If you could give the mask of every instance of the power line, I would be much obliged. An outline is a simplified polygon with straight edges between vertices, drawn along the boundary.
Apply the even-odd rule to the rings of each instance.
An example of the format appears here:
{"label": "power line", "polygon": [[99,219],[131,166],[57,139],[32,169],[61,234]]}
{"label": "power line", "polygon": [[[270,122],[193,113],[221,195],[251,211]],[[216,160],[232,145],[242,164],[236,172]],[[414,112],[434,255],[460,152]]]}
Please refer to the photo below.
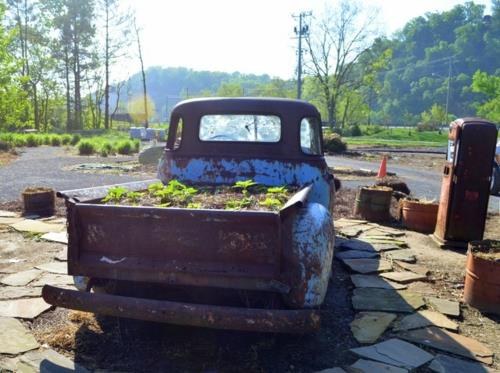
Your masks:
{"label": "power line", "polygon": [[298,42],[298,57],[297,78],[297,98],[299,99],[301,98],[302,82],[302,37],[307,37],[309,34],[309,25],[305,24],[306,18],[311,16],[313,12],[309,11],[307,12],[302,12],[298,15],[292,15],[293,18],[299,20],[298,27],[294,26],[294,32],[297,36]]}

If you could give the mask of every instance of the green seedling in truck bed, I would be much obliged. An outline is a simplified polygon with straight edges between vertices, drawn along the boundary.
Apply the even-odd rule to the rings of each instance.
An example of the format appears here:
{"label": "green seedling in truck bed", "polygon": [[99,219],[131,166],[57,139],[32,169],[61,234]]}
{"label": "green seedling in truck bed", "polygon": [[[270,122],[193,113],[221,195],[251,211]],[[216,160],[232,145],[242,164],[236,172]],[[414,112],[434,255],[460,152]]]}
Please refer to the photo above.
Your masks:
{"label": "green seedling in truck bed", "polygon": [[228,200],[225,205],[225,209],[228,210],[240,210],[248,207],[252,204],[252,200],[248,197],[245,197],[239,200]]}
{"label": "green seedling in truck bed", "polygon": [[[199,191],[193,187],[189,187],[183,184],[176,180],[172,180],[166,185],[159,189],[158,190],[159,186],[152,187],[151,190],[158,189],[152,194],[159,199],[162,204],[175,202],[181,205],[186,205],[191,202],[192,197]],[[149,186],[147,190],[150,190]]]}
{"label": "green seedling in truck bed", "polygon": [[280,209],[283,205],[283,202],[280,200],[276,198],[272,197],[268,197],[264,200],[259,202],[259,203],[261,206],[265,206],[274,210],[276,209],[276,210]]}
{"label": "green seedling in truck bed", "polygon": [[156,183],[149,184],[147,188],[149,193],[153,195],[157,192],[163,189],[166,186],[161,182],[156,182]]}
{"label": "green seedling in truck bed", "polygon": [[249,188],[258,184],[254,181],[250,179],[249,180],[241,181],[237,181],[231,188],[240,189],[245,196],[247,196],[249,193]]}
{"label": "green seedling in truck bed", "polygon": [[126,199],[132,203],[133,204],[137,204],[144,195],[144,193],[138,192],[128,192],[126,195]]}
{"label": "green seedling in truck bed", "polygon": [[268,198],[278,200],[282,205],[287,201],[288,197],[287,195],[288,191],[286,187],[284,186],[280,186],[282,187],[268,187],[266,193]]}
{"label": "green seedling in truck bed", "polygon": [[117,187],[113,187],[109,189],[107,195],[103,198],[102,202],[107,203],[105,202],[109,202],[118,203],[119,202],[126,197],[127,193],[129,193],[128,189],[118,186]]}

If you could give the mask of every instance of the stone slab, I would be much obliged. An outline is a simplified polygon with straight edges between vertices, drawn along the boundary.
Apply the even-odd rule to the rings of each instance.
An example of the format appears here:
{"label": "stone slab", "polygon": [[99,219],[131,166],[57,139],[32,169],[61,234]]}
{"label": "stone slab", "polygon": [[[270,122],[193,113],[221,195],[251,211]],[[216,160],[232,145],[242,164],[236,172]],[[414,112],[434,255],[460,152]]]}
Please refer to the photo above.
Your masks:
{"label": "stone slab", "polygon": [[20,357],[19,362],[24,364],[29,367],[41,372],[52,373],[62,373],[66,372],[87,373],[90,371],[75,362],[51,349],[47,349],[39,351],[32,351],[25,354]]}
{"label": "stone slab", "polygon": [[371,258],[378,258],[379,254],[376,252],[372,252],[356,250],[347,250],[345,251],[336,251],[335,253],[335,257],[341,260],[346,259],[352,259]]}
{"label": "stone slab", "polygon": [[489,372],[493,373],[494,371],[489,369],[481,364],[452,357],[446,355],[438,354],[431,363],[429,367],[432,371],[440,373],[487,373]]}
{"label": "stone slab", "polygon": [[0,316],[5,317],[11,317],[27,319],[32,319],[36,317],[43,312],[51,308],[51,305],[46,303],[42,298],[31,298],[27,299],[7,300],[0,300]]}
{"label": "stone slab", "polygon": [[345,370],[339,367],[336,367],[332,368],[328,368],[320,371],[314,372],[317,373],[348,373]]}
{"label": "stone slab", "polygon": [[343,262],[346,265],[353,271],[364,274],[388,271],[392,269],[391,263],[385,260],[381,259],[344,259]]}
{"label": "stone slab", "polygon": [[68,244],[68,236],[66,231],[62,231],[64,232],[50,232],[45,234],[41,236],[41,239],[48,241],[61,243],[64,244]]}
{"label": "stone slab", "polygon": [[41,271],[37,269],[32,269],[23,271],[11,274],[4,277],[0,280],[0,283],[11,286],[24,286],[31,282],[37,278],[38,278],[41,273]]}
{"label": "stone slab", "polygon": [[36,233],[40,233],[59,232],[63,231],[66,227],[62,224],[50,224],[42,221],[27,219],[9,225],[13,228],[19,231],[25,232]]}
{"label": "stone slab", "polygon": [[342,240],[344,241],[339,244],[339,247],[345,250],[352,250],[370,252],[376,252],[375,248],[369,243],[362,240],[356,239],[349,239],[347,240]]}
{"label": "stone slab", "polygon": [[356,288],[353,292],[352,302],[354,309],[368,311],[383,311],[394,312],[411,313],[425,304],[424,300],[420,295],[403,290],[395,290],[372,288]]}
{"label": "stone slab", "polygon": [[353,283],[357,288],[379,288],[386,289],[401,290],[407,288],[407,286],[403,284],[394,283],[376,275],[366,275],[354,274],[350,276]]}
{"label": "stone slab", "polygon": [[393,321],[397,318],[396,314],[381,312],[361,312],[356,315],[355,319],[351,322],[350,327],[354,337],[359,343],[374,343],[384,332]]}
{"label": "stone slab", "polygon": [[430,270],[426,267],[418,264],[413,264],[402,261],[395,260],[395,263],[399,266],[404,269],[418,274],[425,275],[429,274]]}
{"label": "stone slab", "polygon": [[35,349],[40,346],[34,337],[24,325],[20,321],[13,318],[4,317],[0,317],[0,329],[2,336],[0,339],[0,354],[7,354],[14,355]]}
{"label": "stone slab", "polygon": [[458,329],[458,324],[451,320],[443,314],[437,312],[426,310],[422,310],[410,315],[406,316],[395,326],[394,330],[398,331],[401,330],[408,330],[426,327],[429,326],[436,326],[455,331],[459,330]]}
{"label": "stone slab", "polygon": [[73,285],[74,283],[73,276],[50,273],[45,273],[38,279],[30,284],[30,286],[37,287],[41,287],[45,285],[59,286],[64,285]]}
{"label": "stone slab", "polygon": [[146,148],[142,150],[139,154],[138,158],[138,162],[141,164],[158,164],[158,162],[165,150],[165,146],[151,146],[153,147]]}
{"label": "stone slab", "polygon": [[387,255],[390,259],[410,263],[415,263],[416,261],[416,257],[412,250],[406,249],[402,249],[404,250],[398,250],[390,251]]}
{"label": "stone slab", "polygon": [[424,280],[428,278],[424,275],[417,274],[412,272],[405,271],[403,272],[389,272],[381,273],[380,276],[393,281],[400,283],[407,283],[415,281]]}
{"label": "stone slab", "polygon": [[9,225],[13,224],[18,223],[24,220],[24,218],[16,217],[0,217],[0,225]]}
{"label": "stone slab", "polygon": [[431,305],[431,307],[440,312],[447,315],[456,317],[460,316],[460,306],[458,302],[452,301],[434,297],[425,297],[426,301]]}
{"label": "stone slab", "polygon": [[8,217],[12,218],[13,217],[19,217],[19,214],[15,212],[3,210],[0,210],[0,217]]}
{"label": "stone slab", "polygon": [[488,364],[492,364],[493,360],[493,353],[483,344],[473,339],[435,327],[430,327],[422,329],[418,329],[400,333],[399,336],[404,339],[432,348],[456,354]]}
{"label": "stone slab", "polygon": [[33,297],[41,297],[41,288],[35,288],[15,286],[2,286],[0,289],[0,300],[11,299],[15,299]]}
{"label": "stone slab", "polygon": [[357,373],[407,373],[408,371],[407,369],[401,368],[391,365],[381,363],[369,360],[359,359],[354,364],[350,366]]}
{"label": "stone slab", "polygon": [[40,265],[37,265],[35,268],[48,272],[52,273],[61,274],[67,274],[67,270],[68,264],[64,262],[58,262],[54,261],[54,262],[45,263]]}
{"label": "stone slab", "polygon": [[396,338],[394,338],[377,344],[365,347],[354,348],[349,350],[362,357],[378,361],[387,364],[407,369],[414,369],[426,363],[432,359],[434,356],[416,346]]}
{"label": "stone slab", "polygon": [[63,261],[63,262],[67,261],[68,256],[68,252],[67,247],[65,247],[55,255],[54,258],[55,259],[59,261]]}
{"label": "stone slab", "polygon": [[408,290],[421,294],[427,295],[436,293],[435,289],[428,283],[426,282],[416,281],[418,282],[413,282],[408,284]]}
{"label": "stone slab", "polygon": [[341,228],[336,228],[337,232],[349,238],[353,238],[358,236],[363,233],[364,233],[373,229],[373,227],[367,224],[358,224],[358,225],[339,227]]}

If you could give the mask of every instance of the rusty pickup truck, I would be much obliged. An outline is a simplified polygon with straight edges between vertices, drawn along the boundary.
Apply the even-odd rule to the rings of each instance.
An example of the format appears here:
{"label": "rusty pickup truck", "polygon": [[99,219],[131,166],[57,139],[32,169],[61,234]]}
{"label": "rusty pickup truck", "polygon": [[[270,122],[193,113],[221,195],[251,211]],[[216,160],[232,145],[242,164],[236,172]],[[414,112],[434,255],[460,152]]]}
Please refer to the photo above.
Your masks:
{"label": "rusty pickup truck", "polygon": [[[308,333],[317,330],[320,324],[319,308],[324,300],[330,278],[334,240],[332,213],[335,189],[334,181],[323,156],[320,114],[314,106],[302,101],[283,99],[234,98],[190,99],[180,103],[172,111],[166,147],[158,167],[158,179],[164,183],[174,179],[191,186],[210,186],[231,185],[237,181],[250,179],[265,186],[293,186],[297,191],[279,211],[234,211],[230,210],[108,205],[99,203],[113,185],[59,192],[58,196],[65,199],[68,219],[68,274],[74,276],[78,291],[45,285],[42,298],[52,305],[113,316],[184,325],[224,329],[292,333]],[[119,184],[135,191],[143,190],[154,180]]]}

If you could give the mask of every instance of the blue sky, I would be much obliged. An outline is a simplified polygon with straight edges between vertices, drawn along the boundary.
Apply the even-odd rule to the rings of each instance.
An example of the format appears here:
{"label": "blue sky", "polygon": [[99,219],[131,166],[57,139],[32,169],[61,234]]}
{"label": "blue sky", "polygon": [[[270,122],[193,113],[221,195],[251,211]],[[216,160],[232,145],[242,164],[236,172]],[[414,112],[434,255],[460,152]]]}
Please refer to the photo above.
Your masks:
{"label": "blue sky", "polygon": [[[137,23],[142,28],[141,35],[145,65],[172,67],[181,66],[201,70],[267,74],[287,79],[293,77],[296,69],[296,42],[293,38],[293,28],[295,24],[292,14],[311,10],[315,16],[320,16],[326,4],[334,6],[336,1],[312,0],[185,0],[181,1],[157,0],[125,0],[124,3],[136,11]],[[447,10],[464,1],[446,0],[365,0],[359,2],[367,12],[371,12],[378,8],[378,27],[384,34],[389,35],[403,27],[406,22],[415,17],[430,12]],[[130,58],[126,64],[121,64],[119,71],[122,78],[139,70],[138,58]],[[484,4],[490,9],[490,0],[482,0],[474,2]]]}

